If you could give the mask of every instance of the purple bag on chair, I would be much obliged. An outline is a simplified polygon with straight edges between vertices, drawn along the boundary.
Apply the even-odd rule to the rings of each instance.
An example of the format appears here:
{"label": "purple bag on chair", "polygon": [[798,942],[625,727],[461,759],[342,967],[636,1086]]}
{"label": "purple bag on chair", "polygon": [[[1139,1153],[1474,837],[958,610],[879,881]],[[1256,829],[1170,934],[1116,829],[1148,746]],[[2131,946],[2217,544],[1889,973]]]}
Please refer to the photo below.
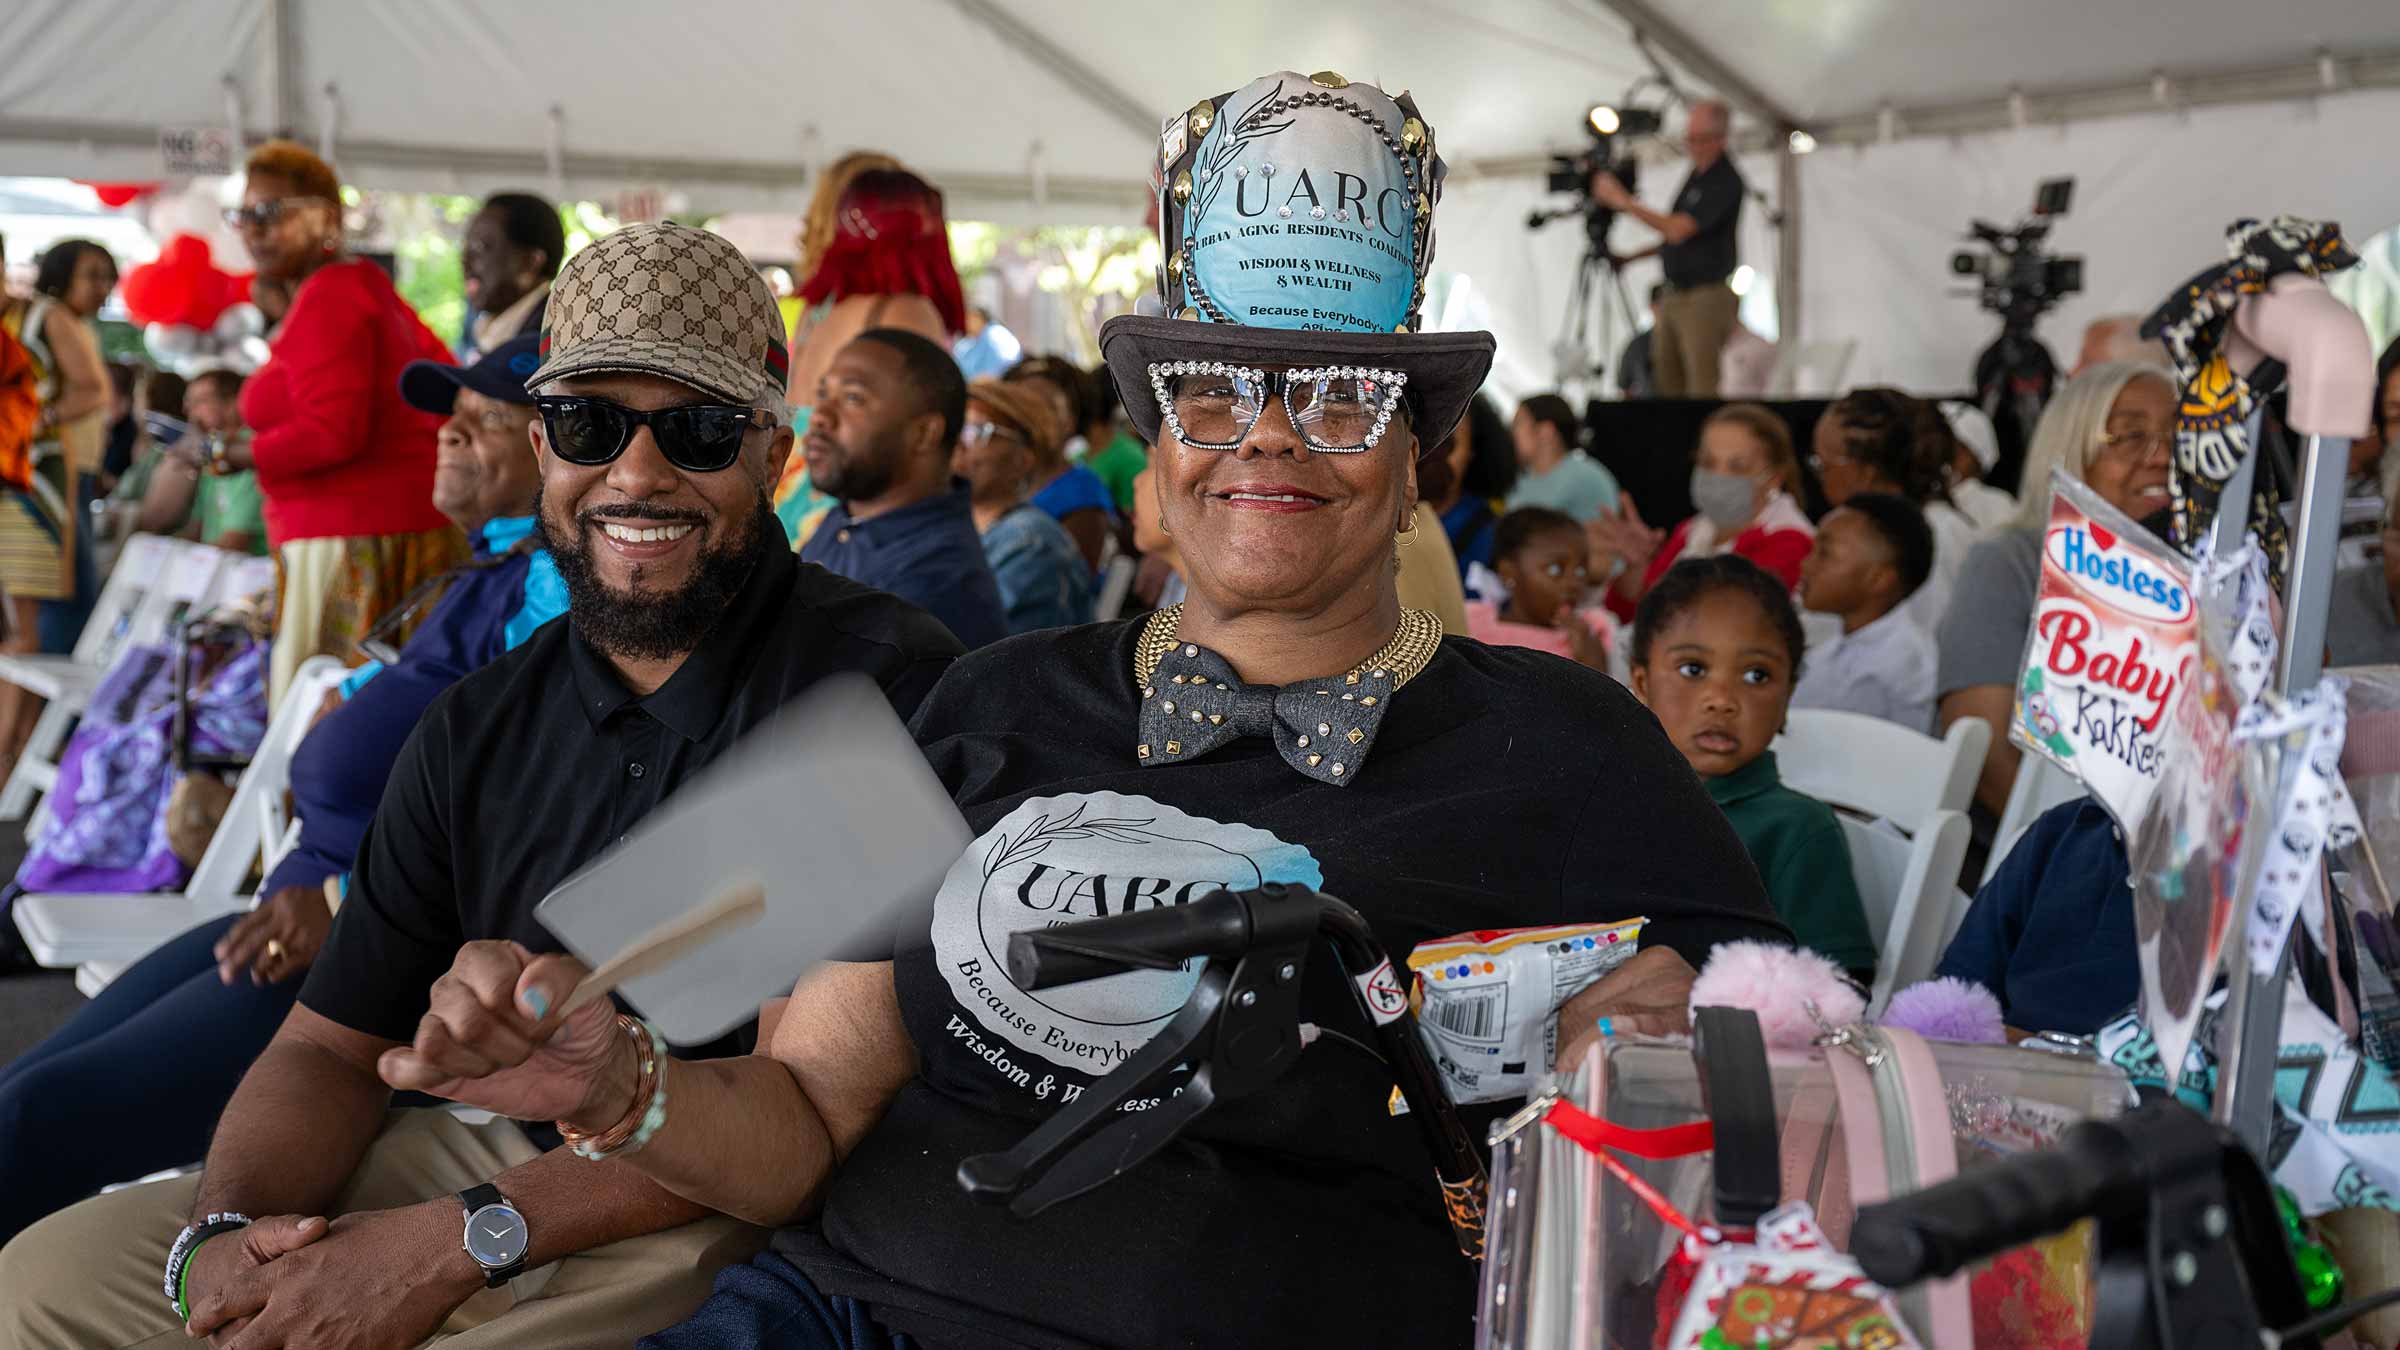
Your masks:
{"label": "purple bag on chair", "polygon": [[[175,648],[170,644],[150,644],[126,649],[105,675],[59,763],[59,775],[48,799],[49,813],[15,879],[28,892],[138,893],[181,886],[191,870],[171,851],[166,830],[166,806],[177,777],[173,741]],[[254,643],[222,663],[191,696],[191,745],[197,755],[249,755],[256,750],[266,728],[266,643]]]}

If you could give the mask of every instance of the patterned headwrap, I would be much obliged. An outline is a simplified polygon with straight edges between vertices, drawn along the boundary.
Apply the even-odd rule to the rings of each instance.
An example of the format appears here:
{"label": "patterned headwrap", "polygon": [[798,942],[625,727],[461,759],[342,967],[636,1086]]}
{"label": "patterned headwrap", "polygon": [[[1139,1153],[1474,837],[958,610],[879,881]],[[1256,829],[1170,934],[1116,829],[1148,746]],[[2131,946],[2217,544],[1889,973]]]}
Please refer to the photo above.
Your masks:
{"label": "patterned headwrap", "polygon": [[[2251,447],[2247,419],[2282,377],[2281,365],[2270,361],[2247,375],[2233,370],[2224,347],[2233,312],[2244,297],[2265,292],[2272,278],[2295,271],[2314,278],[2339,271],[2359,261],[2343,241],[2338,225],[2282,216],[2268,222],[2240,218],[2227,229],[2228,261],[2205,269],[2176,290],[2143,324],[2142,336],[2164,341],[2176,366],[2181,392],[2175,452],[2170,478],[2175,543],[2193,551],[2215,521],[2227,483]],[[2279,581],[2289,556],[2289,539],[2273,477],[2255,474],[2249,521],[2273,574]]]}

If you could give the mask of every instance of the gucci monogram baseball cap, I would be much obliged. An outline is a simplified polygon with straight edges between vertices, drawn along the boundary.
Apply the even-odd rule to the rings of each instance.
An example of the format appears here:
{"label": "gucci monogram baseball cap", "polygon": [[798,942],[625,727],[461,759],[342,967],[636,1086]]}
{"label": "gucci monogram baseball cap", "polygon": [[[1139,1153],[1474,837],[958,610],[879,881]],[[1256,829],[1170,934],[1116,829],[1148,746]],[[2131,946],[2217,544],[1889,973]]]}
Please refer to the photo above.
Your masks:
{"label": "gucci monogram baseball cap", "polygon": [[626,372],[654,374],[683,383],[731,403],[745,404],[784,392],[789,364],[781,317],[767,282],[728,239],[698,228],[664,223],[630,225],[602,237],[569,258],[558,276],[546,309],[541,364],[525,382],[529,390],[574,375]]}

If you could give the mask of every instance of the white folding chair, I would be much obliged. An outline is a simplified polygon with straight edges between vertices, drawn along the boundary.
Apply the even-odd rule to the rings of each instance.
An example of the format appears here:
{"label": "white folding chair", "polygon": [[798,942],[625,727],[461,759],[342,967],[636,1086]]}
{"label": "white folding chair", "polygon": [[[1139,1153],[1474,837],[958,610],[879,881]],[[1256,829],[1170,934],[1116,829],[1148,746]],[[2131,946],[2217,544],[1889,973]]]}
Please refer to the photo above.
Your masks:
{"label": "white folding chair", "polygon": [[1853,874],[1879,955],[1869,1008],[1880,1009],[1893,991],[1929,977],[1968,902],[1954,883],[1970,836],[1966,814],[1953,810],[1932,810],[1912,838],[1886,820],[1865,820],[1837,812],[1851,857]]}
{"label": "white folding chair", "polygon": [[1989,881],[2014,846],[2040,815],[2051,808],[2085,795],[2086,789],[2077,777],[2044,757],[2027,752],[2020,756],[2018,771],[1995,833],[1987,864],[1978,885]]}
{"label": "white folding chair", "polygon": [[1121,613],[1136,578],[1139,564],[1133,557],[1120,554],[1110,560],[1102,573],[1095,604],[1095,622],[1107,622],[1115,620]]}
{"label": "white folding chair", "polygon": [[1773,744],[1781,779],[1793,789],[1868,817],[1883,817],[1911,835],[1920,832],[1931,813],[1967,810],[1991,732],[1981,719],[1961,719],[1941,740],[1886,720],[1849,712],[1819,709],[1792,709],[1783,732]]}
{"label": "white folding chair", "polygon": [[1855,339],[1837,339],[1809,342],[1788,342],[1781,345],[1769,383],[1769,393],[1776,398],[1810,397],[1828,397],[1842,390],[1843,377],[1858,345]]}
{"label": "white folding chair", "polygon": [[292,825],[284,803],[293,755],[314,721],[318,705],[348,672],[339,660],[321,655],[304,662],[275,713],[249,766],[242,772],[224,816],[183,891],[142,894],[62,893],[22,895],[12,908],[16,923],[34,957],[43,967],[66,968],[88,965],[122,967],[202,921],[244,908],[253,899],[244,888],[255,862],[288,846]]}
{"label": "white folding chair", "polygon": [[[94,684],[130,636],[133,614],[143,605],[179,549],[177,540],[154,534],[136,534],[125,543],[70,654],[0,654],[0,679],[49,701],[28,742],[29,758],[44,763],[55,754],[74,718],[74,711],[57,706],[67,684]],[[23,760],[0,791],[0,819],[21,819],[45,784],[39,771],[25,772]]]}
{"label": "white folding chair", "polygon": [[1963,718],[1940,740],[1885,720],[1838,710],[1794,709],[1775,745],[1780,776],[1789,787],[1835,806],[1851,853],[1854,876],[1879,954],[1870,1007],[1879,1007],[1892,991],[1927,977],[1964,912],[1966,898],[1955,885],[1970,833],[1966,812],[1989,739],[1988,722]]}
{"label": "white folding chair", "polygon": [[[136,602],[113,618],[93,646],[94,664],[82,663],[85,640],[79,637],[76,654],[68,657],[33,655],[0,658],[0,678],[16,683],[48,700],[4,788],[0,788],[0,820],[20,819],[56,783],[58,755],[108,669],[127,646],[163,641],[187,613],[214,600],[235,555],[203,543],[143,536],[157,543],[120,563],[120,573],[127,567],[148,568],[126,584],[129,593],[138,585]],[[97,611],[85,634],[100,626],[101,616]],[[28,825],[28,836],[38,824],[38,814]],[[114,572],[108,586],[118,585]]]}

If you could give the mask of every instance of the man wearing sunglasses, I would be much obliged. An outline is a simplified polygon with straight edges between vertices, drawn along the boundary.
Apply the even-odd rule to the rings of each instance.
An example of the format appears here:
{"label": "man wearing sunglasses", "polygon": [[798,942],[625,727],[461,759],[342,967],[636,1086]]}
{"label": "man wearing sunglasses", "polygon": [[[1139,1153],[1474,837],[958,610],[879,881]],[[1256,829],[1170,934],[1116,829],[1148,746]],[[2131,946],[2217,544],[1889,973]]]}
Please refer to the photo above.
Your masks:
{"label": "man wearing sunglasses", "polygon": [[[537,395],[538,535],[565,583],[569,623],[551,623],[435,700],[400,753],[350,876],[349,889],[291,1013],[225,1108],[201,1176],[118,1191],[60,1211],[0,1250],[0,1345],[132,1345],[183,1330],[237,1345],[512,1347],[625,1344],[690,1312],[720,1267],[748,1257],[765,1235],[672,1194],[622,1163],[572,1157],[549,1127],[388,1109],[378,1058],[416,1038],[433,989],[468,943],[507,940],[533,952],[559,951],[532,907],[778,707],[828,675],[855,670],[875,679],[906,717],[960,649],[935,620],[906,603],[797,562],[765,495],[793,444],[785,413],[783,331],[770,289],[727,240],[686,226],[641,224],[597,240],[566,264],[548,308],[543,361],[520,380]],[[743,1037],[686,1052],[737,1054]]]}

